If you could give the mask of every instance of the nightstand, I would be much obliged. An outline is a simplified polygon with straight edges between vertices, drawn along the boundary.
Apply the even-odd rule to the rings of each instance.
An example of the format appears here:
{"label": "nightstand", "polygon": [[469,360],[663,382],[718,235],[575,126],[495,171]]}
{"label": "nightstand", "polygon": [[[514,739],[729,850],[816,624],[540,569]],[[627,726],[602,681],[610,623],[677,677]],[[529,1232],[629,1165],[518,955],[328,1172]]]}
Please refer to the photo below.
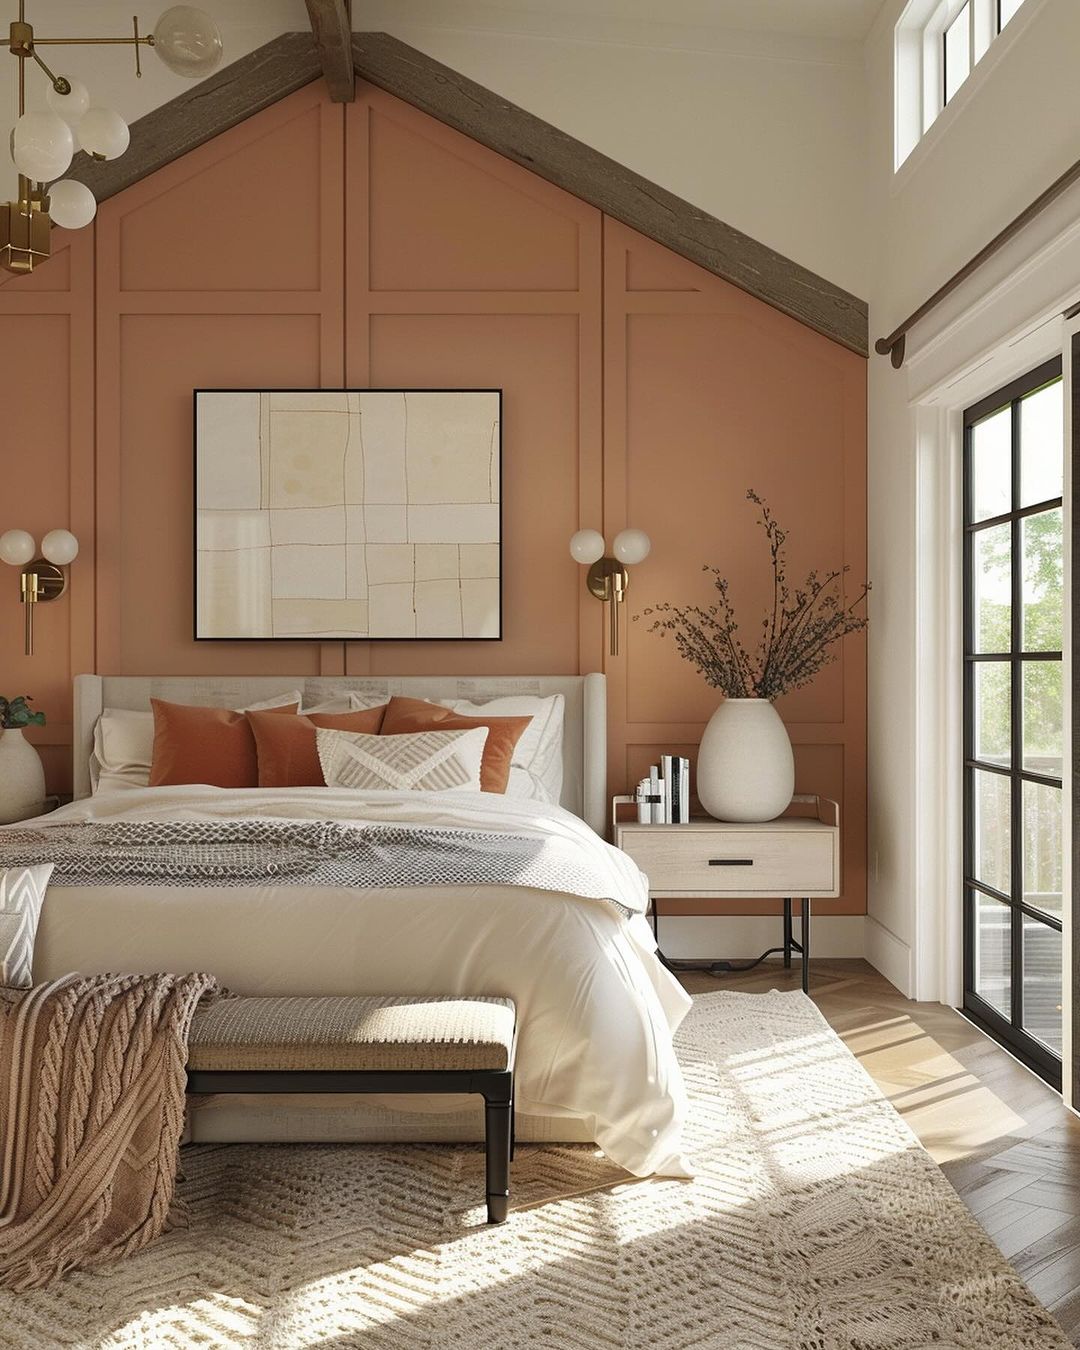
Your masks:
{"label": "nightstand", "polygon": [[[814,796],[795,796],[792,806],[809,806],[810,815],[786,815],[764,824],[729,823],[701,817],[681,825],[660,825],[614,820],[614,843],[636,862],[649,881],[654,931],[659,944],[659,900],[681,898],[760,900],[780,898],[784,903],[782,946],[771,948],[755,961],[740,963],[716,960],[705,967],[714,973],[750,969],[778,951],[783,954],[785,968],[790,968],[793,951],[801,955],[803,991],[808,993],[811,905],[814,898],[836,898],[840,889],[840,843],[839,808],[835,802]],[[800,941],[793,937],[792,908],[794,898],[800,899]]]}

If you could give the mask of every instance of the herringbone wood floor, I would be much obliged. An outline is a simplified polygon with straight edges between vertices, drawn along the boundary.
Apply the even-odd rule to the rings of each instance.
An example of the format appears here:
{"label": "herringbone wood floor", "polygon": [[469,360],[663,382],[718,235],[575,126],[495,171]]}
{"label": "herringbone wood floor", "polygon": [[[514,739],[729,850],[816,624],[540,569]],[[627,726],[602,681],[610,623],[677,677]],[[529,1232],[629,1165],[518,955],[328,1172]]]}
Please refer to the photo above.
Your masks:
{"label": "herringbone wood floor", "polygon": [[[1080,1120],[1066,1110],[1060,1097],[949,1007],[907,1000],[873,968],[861,960],[813,960],[811,994],[819,1008],[924,1144],[995,1242],[1040,1300],[1052,1311],[1075,1344],[1080,1345]],[[734,988],[750,992],[799,988],[799,974],[772,962],[752,972],[714,977],[698,972],[682,972],[680,978],[690,992]]]}

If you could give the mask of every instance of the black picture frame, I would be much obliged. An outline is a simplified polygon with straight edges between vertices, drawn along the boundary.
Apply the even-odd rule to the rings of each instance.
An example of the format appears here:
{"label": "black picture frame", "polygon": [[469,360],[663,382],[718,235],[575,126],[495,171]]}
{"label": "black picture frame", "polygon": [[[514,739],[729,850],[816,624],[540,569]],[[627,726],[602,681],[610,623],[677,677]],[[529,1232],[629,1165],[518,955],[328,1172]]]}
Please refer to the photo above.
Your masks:
{"label": "black picture frame", "polygon": [[[505,633],[504,610],[505,514],[504,391],[502,387],[488,386],[451,387],[445,386],[351,386],[336,388],[249,386],[204,386],[192,390],[192,564],[191,628],[193,641],[203,643],[302,643],[310,645],[326,642],[363,643],[433,642],[437,643],[490,642],[503,642]],[[265,393],[360,394],[492,394],[498,399],[498,455],[499,477],[498,522],[498,634],[486,637],[356,636],[352,635],[242,636],[236,637],[199,635],[198,626],[198,401],[200,394],[261,394]]]}

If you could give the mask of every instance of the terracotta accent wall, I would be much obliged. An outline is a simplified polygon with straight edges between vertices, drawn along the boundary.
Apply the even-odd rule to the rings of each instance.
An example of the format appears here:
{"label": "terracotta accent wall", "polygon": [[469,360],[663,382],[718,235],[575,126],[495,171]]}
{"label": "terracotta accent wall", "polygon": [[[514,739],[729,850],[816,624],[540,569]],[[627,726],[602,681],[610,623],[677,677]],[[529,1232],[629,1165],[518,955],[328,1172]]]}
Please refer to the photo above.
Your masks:
{"label": "terracotta accent wall", "polygon": [[[722,564],[751,614],[765,599],[767,557],[744,496],[749,485],[766,495],[789,530],[792,572],[849,562],[860,580],[865,569],[865,362],[390,96],[363,86],[354,105],[331,105],[313,84],[102,205],[95,227],[61,240],[60,254],[32,278],[0,282],[0,341],[6,376],[26,397],[4,402],[0,528],[70,526],[84,542],[67,598],[40,611],[38,657],[23,658],[15,571],[0,583],[0,690],[33,693],[51,717],[39,734],[55,789],[69,783],[70,675],[87,669],[113,673],[555,673],[605,668],[611,679],[609,789],[620,792],[663,749],[693,751],[716,697],[668,646],[631,622],[619,658],[606,656],[603,608],[588,595],[566,543],[577,526],[643,526],[654,538],[653,556],[633,572],[629,614],[659,599],[708,601],[702,562]],[[499,643],[194,643],[192,629],[191,390],[195,387],[500,386],[504,389],[504,640]],[[841,798],[846,829],[844,898],[823,911],[859,913],[865,909],[865,649],[856,639],[832,669],[780,707],[796,744],[798,788]]]}

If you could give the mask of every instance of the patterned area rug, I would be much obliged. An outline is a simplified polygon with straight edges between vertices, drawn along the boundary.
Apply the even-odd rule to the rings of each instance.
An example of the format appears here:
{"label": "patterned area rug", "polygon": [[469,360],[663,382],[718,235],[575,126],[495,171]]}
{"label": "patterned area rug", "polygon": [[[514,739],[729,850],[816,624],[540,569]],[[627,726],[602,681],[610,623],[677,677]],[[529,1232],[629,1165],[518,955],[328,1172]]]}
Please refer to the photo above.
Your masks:
{"label": "patterned area rug", "polygon": [[695,1181],[629,1179],[587,1147],[523,1147],[513,1167],[513,1212],[505,1227],[484,1225],[482,1152],[453,1146],[200,1146],[184,1152],[191,1223],[125,1263],[27,1295],[0,1294],[0,1346],[20,1349],[58,1346],[370,1347],[374,1350],[582,1348],[788,1350],[1061,1350],[1069,1344],[967,1211],[945,1178],[810,1001],[798,993],[718,993],[699,996],[677,1042],[694,1101],[689,1146],[700,1173]]}

